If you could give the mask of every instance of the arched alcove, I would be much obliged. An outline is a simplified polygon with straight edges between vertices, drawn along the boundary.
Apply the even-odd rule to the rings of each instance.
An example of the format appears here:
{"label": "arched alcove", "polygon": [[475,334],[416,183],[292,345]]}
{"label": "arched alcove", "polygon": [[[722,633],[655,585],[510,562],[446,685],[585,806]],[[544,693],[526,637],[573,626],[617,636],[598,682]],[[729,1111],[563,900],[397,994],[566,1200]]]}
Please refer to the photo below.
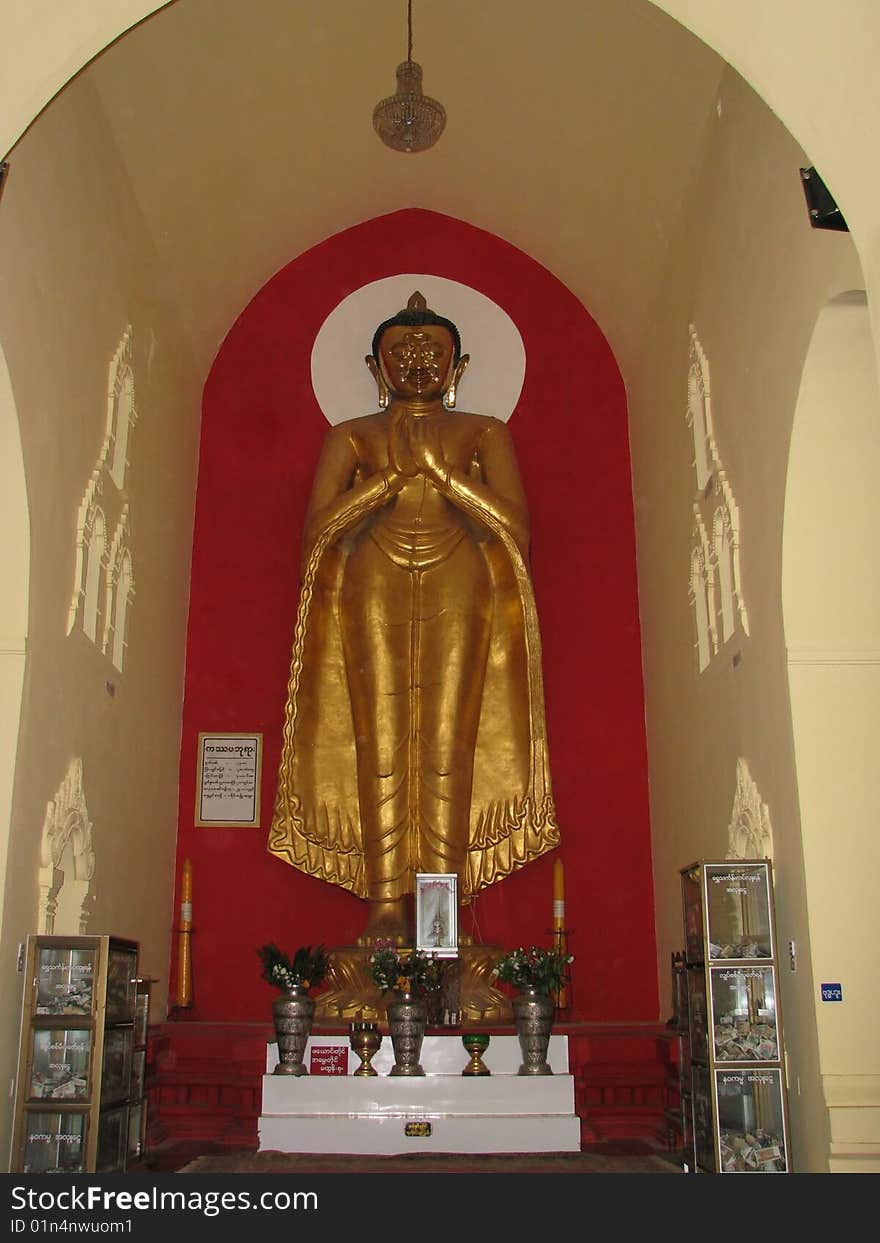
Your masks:
{"label": "arched alcove", "polygon": [[[782,590],[794,743],[799,795],[822,1082],[831,1121],[832,1157],[846,1153],[853,1091],[864,1092],[868,1078],[880,1075],[875,950],[878,934],[876,880],[880,866],[880,841],[875,826],[880,792],[875,743],[880,729],[880,591],[874,542],[880,523],[880,500],[875,477],[880,445],[880,403],[866,297],[860,290],[830,300],[818,316],[805,363],[794,420],[787,479],[783,540]],[[843,1006],[822,1004],[819,985],[830,980],[843,986]]]}
{"label": "arched alcove", "polygon": [[[179,859],[190,858],[203,890],[200,945],[194,948],[193,971],[201,976],[200,1013],[256,1017],[262,1002],[257,975],[229,995],[212,966],[219,956],[246,981],[249,945],[269,936],[352,944],[365,920],[360,901],[338,887],[287,867],[266,852],[266,834],[192,826],[196,774],[192,762],[203,721],[234,731],[245,718],[264,733],[262,807],[271,808],[275,794],[285,694],[298,591],[298,551],[310,481],[327,426],[309,382],[309,358],[320,326],[344,297],[386,276],[415,272],[429,237],[432,265],[422,292],[442,315],[434,278],[466,283],[505,310],[522,337],[527,360],[522,393],[509,422],[531,511],[532,571],[543,639],[543,661],[553,791],[563,833],[566,892],[585,944],[605,938],[615,952],[589,969],[589,985],[577,994],[578,1015],[653,1019],[657,1005],[642,691],[625,396],[616,362],[598,326],[566,286],[522,251],[462,221],[418,208],[375,218],[336,235],[282,267],[237,317],[215,360],[204,394],[181,753]],[[537,943],[545,934],[553,861],[547,856],[482,891],[464,914],[464,932],[490,944]],[[605,885],[602,862],[624,849],[628,860],[625,895]],[[590,378],[590,392],[580,403],[568,400],[569,362],[575,356]],[[369,348],[376,323],[362,323],[345,348],[360,362]],[[223,893],[232,875],[250,878],[237,900],[237,921],[231,926]],[[473,409],[465,376],[457,406]],[[478,336],[462,344],[477,357],[485,353]]]}

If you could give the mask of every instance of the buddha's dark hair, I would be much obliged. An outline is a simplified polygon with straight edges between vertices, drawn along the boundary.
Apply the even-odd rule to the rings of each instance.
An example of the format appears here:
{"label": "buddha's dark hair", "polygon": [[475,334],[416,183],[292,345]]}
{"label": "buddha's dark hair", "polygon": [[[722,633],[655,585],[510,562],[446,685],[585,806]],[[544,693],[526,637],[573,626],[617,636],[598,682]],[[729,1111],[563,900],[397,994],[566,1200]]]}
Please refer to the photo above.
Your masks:
{"label": "buddha's dark hair", "polygon": [[378,349],[380,340],[384,332],[392,326],[418,327],[425,326],[442,326],[450,332],[454,345],[454,362],[457,364],[461,356],[461,343],[459,331],[453,322],[437,314],[429,308],[414,308],[406,307],[379,325],[374,334],[372,342],[372,355],[378,362]]}

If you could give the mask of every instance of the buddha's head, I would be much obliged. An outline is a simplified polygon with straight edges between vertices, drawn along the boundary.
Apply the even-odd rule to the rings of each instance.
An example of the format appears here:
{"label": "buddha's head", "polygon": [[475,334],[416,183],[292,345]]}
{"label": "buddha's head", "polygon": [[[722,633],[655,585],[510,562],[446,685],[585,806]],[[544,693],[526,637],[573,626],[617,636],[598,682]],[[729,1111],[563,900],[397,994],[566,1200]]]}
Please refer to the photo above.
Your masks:
{"label": "buddha's head", "polygon": [[381,400],[384,389],[398,399],[430,402],[441,398],[451,390],[467,364],[467,356],[462,357],[459,332],[454,323],[430,310],[422,293],[414,292],[409,299],[407,305],[394,316],[380,324],[373,337],[372,352],[365,360],[379,386]]}

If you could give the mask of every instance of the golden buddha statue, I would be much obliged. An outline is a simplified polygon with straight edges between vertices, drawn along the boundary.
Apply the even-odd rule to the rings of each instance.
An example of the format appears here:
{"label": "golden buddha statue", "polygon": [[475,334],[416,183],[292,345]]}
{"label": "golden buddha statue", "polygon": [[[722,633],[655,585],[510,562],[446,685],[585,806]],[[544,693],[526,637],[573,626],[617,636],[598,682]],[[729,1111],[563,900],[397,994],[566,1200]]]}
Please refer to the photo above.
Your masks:
{"label": "golden buddha statue", "polygon": [[368,899],[369,914],[363,945],[381,937],[408,944],[406,901],[418,872],[456,873],[464,899],[558,844],[546,749],[539,631],[528,567],[529,532],[526,505],[509,432],[499,419],[454,410],[455,391],[467,364],[455,325],[428,309],[421,294],[414,293],[405,309],[379,326],[366,361],[378,385],[380,411],[336,425],[328,434],[318,464],[305,524],[301,596],[294,641],[276,802],[268,849],[292,865]]}

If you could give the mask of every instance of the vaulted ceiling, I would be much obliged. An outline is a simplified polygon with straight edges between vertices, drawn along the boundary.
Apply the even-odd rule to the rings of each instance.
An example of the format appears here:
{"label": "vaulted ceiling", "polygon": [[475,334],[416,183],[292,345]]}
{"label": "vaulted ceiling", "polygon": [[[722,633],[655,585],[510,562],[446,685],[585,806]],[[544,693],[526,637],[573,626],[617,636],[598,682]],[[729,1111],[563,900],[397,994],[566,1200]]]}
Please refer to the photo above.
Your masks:
{"label": "vaulted ceiling", "polygon": [[[435,149],[413,156],[386,150],[371,129],[372,106],[394,90],[396,65],[406,56],[405,0],[248,0],[187,0],[171,5],[120,39],[83,71],[105,112],[163,267],[172,275],[175,296],[189,309],[198,367],[205,373],[228,326],[264,281],[296,254],[351,224],[410,205],[430,208],[471,222],[523,248],[567,283],[603,327],[626,375],[632,368],[681,205],[703,155],[703,135],[727,66],[720,58],[647,0],[556,0],[542,7],[531,0],[450,0],[414,4],[414,57],[423,65],[425,92],[440,99],[449,113],[446,131]],[[65,107],[64,93],[50,106]]]}

